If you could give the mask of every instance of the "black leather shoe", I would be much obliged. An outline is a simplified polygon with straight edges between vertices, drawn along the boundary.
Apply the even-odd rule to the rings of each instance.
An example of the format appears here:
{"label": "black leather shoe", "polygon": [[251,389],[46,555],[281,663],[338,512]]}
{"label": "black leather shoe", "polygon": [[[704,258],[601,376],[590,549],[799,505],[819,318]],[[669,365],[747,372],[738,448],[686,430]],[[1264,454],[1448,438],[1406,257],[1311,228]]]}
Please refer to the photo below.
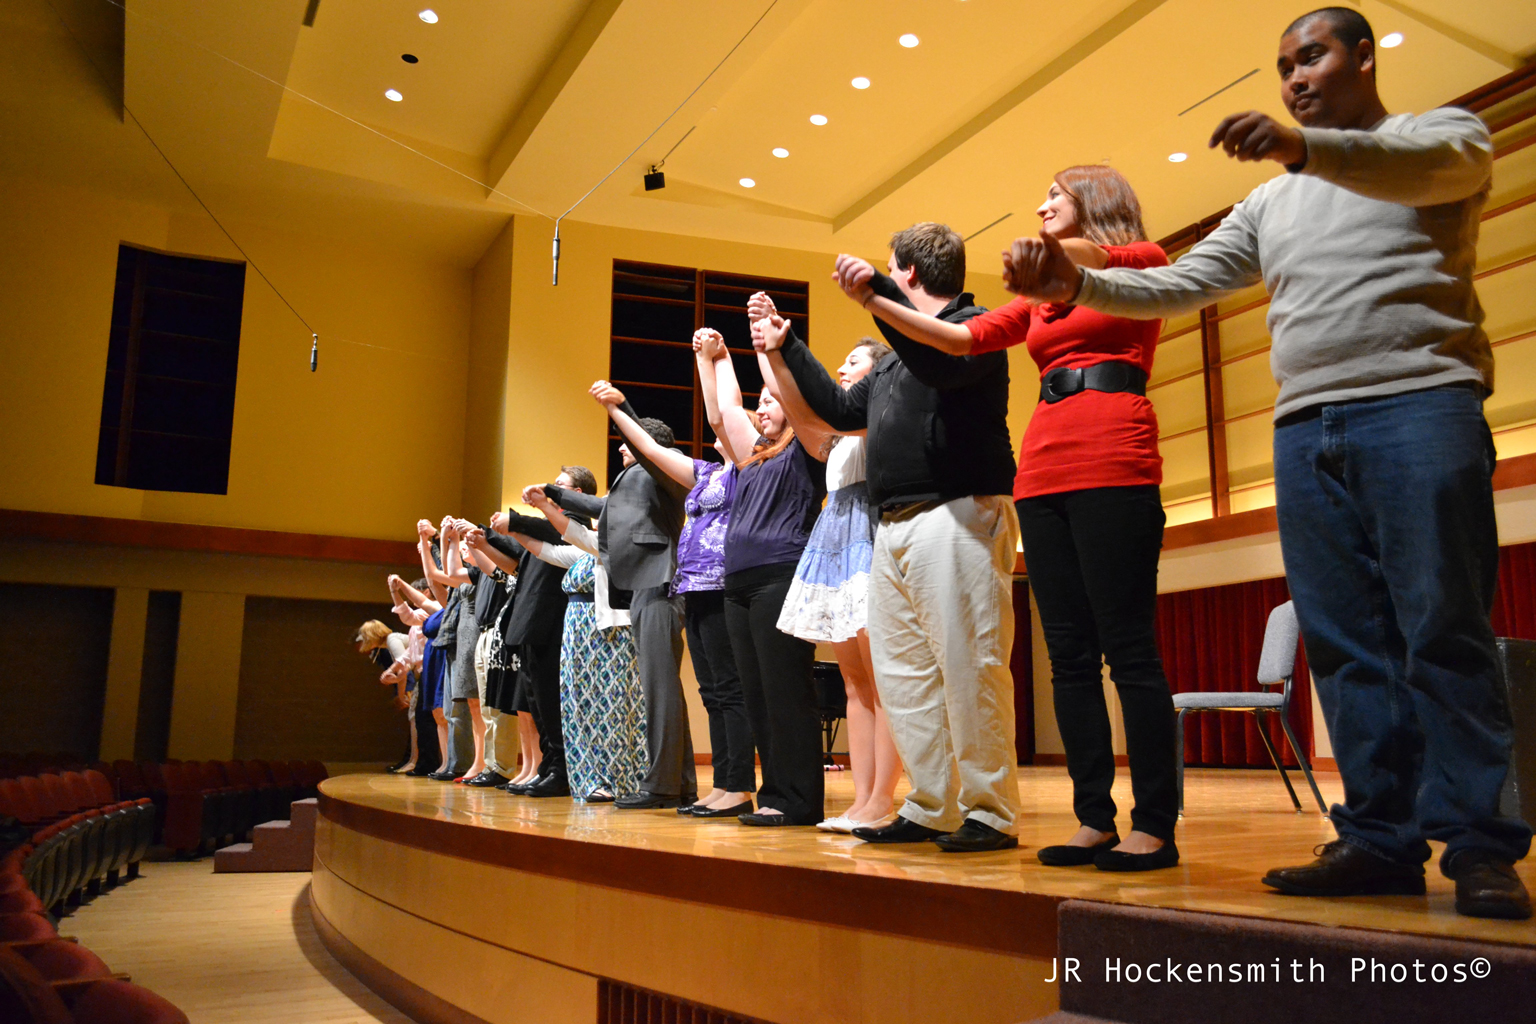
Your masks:
{"label": "black leather shoe", "polygon": [[968,819],[955,832],[933,838],[934,843],[946,852],[989,852],[1017,848],[1018,840],[1016,836],[1008,835],[976,819]]}
{"label": "black leather shoe", "polygon": [[1516,873],[1512,864],[1491,851],[1479,850],[1465,850],[1456,854],[1444,866],[1444,872],[1456,882],[1456,912],[1471,917],[1523,920],[1532,917],[1531,901],[1523,883]]}
{"label": "black leather shoe", "polygon": [[438,781],[452,781],[456,776],[451,772],[439,770],[428,774],[424,777]]}
{"label": "black leather shoe", "polygon": [[536,780],[533,785],[527,787],[523,795],[534,798],[567,797],[571,795],[567,777],[562,773],[553,773]]}
{"label": "black leather shoe", "polygon": [[390,773],[399,773],[406,765],[410,763],[410,757],[408,755],[398,761],[393,765],[388,767],[386,771]]}
{"label": "black leather shoe", "polygon": [[1303,896],[1424,895],[1426,890],[1423,865],[1402,864],[1377,855],[1344,840],[1336,840],[1316,848],[1317,859],[1311,864],[1272,870],[1262,879],[1263,883],[1286,894]]}
{"label": "black leather shoe", "polygon": [[744,816],[751,815],[754,809],[753,801],[749,800],[729,807],[714,809],[695,806],[691,813],[692,817],[702,819],[738,818]]}
{"label": "black leather shoe", "polygon": [[640,792],[617,798],[614,802],[614,806],[619,809],[644,809],[675,808],[680,806],[683,802],[677,797],[662,796],[645,792]]}
{"label": "black leather shoe", "polygon": [[1162,869],[1177,866],[1179,859],[1179,853],[1175,843],[1170,839],[1155,851],[1142,854],[1132,853],[1110,849],[1100,853],[1092,860],[1097,870],[1113,872],[1136,872]]}
{"label": "black leather shoe", "polygon": [[430,777],[432,770],[421,766],[417,766],[408,772],[401,773],[409,777]]}
{"label": "black leather shoe", "polygon": [[867,843],[880,844],[914,843],[929,841],[948,834],[940,830],[925,827],[898,815],[891,823],[882,827],[865,826],[853,829],[851,834]]}
{"label": "black leather shoe", "polygon": [[506,777],[488,770],[473,778],[466,781],[464,785],[477,788],[497,788],[504,787],[509,781]]}
{"label": "black leather shoe", "polygon": [[1120,841],[1118,836],[1113,835],[1093,846],[1058,845],[1045,847],[1038,851],[1037,858],[1041,864],[1049,866],[1080,866],[1092,864],[1098,854],[1112,850]]}
{"label": "black leather shoe", "polygon": [[528,790],[543,778],[543,776],[535,776],[534,778],[522,783],[515,783],[510,781],[500,788],[509,793],[509,794],[521,796],[526,795]]}

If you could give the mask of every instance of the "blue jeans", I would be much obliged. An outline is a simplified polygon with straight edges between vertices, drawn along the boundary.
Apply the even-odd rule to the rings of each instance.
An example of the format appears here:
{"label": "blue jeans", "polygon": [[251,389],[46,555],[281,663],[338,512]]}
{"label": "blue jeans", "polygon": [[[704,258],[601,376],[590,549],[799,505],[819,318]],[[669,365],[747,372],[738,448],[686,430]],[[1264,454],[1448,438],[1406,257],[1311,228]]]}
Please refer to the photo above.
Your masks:
{"label": "blue jeans", "polygon": [[1514,862],[1528,853],[1532,832],[1526,822],[1498,816],[1499,795],[1509,767],[1512,730],[1489,619],[1496,581],[1498,548],[1491,482],[1495,453],[1478,394],[1464,387],[1441,387],[1382,398],[1320,406],[1284,418],[1274,432],[1277,513],[1287,578],[1345,789],[1345,801],[1330,812],[1340,838],[1395,861],[1421,864],[1432,855],[1426,839],[1447,843],[1441,866],[1462,849],[1488,850]]}

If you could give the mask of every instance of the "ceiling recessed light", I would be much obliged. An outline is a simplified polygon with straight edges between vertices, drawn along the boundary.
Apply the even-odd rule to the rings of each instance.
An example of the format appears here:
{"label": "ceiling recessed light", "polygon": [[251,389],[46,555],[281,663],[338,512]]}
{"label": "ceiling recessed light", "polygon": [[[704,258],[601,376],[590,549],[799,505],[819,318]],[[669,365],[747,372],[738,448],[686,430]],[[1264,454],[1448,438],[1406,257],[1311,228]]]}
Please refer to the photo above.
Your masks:
{"label": "ceiling recessed light", "polygon": [[403,100],[403,95],[397,90],[391,88],[385,91],[386,98],[394,102],[399,102]]}
{"label": "ceiling recessed light", "polygon": [[913,48],[919,45],[920,40],[915,34],[907,33],[899,37],[899,41],[900,45],[906,48]]}
{"label": "ceiling recessed light", "polygon": [[781,147],[777,147],[772,150],[772,155],[778,158],[787,158],[789,155],[789,151],[785,148]]}
{"label": "ceiling recessed light", "polygon": [[1169,155],[1169,161],[1175,163],[1182,163],[1188,159],[1188,154],[1183,152],[1176,152]]}
{"label": "ceiling recessed light", "polygon": [[828,119],[825,115],[819,114],[812,114],[809,119],[813,125],[822,126],[828,124]]}
{"label": "ceiling recessed light", "polygon": [[1392,32],[1382,37],[1379,45],[1383,48],[1393,48],[1401,44],[1404,40],[1403,34],[1399,32]]}
{"label": "ceiling recessed light", "polygon": [[745,188],[753,188],[756,184],[755,180],[749,177],[744,177],[739,180],[739,184]]}
{"label": "ceiling recessed light", "polygon": [[420,20],[428,24],[436,24],[439,18],[435,11],[431,9],[425,9],[420,12],[418,16]]}
{"label": "ceiling recessed light", "polygon": [[406,53],[401,55],[401,60],[409,64],[415,64],[419,62],[419,58],[413,54]]}
{"label": "ceiling recessed light", "polygon": [[851,83],[854,88],[862,90],[869,88],[871,83],[868,77],[860,76],[852,79]]}

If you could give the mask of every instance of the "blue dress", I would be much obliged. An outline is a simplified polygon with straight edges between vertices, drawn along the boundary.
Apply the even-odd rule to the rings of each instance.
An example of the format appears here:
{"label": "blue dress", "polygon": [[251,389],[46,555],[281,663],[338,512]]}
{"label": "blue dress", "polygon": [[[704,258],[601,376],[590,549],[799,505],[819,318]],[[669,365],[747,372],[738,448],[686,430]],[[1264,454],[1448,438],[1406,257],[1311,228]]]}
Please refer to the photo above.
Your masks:
{"label": "blue dress", "polygon": [[421,707],[443,707],[444,688],[443,684],[448,661],[446,648],[436,647],[430,641],[437,638],[446,609],[440,609],[431,615],[423,625],[422,630],[429,642],[425,644],[423,654]]}
{"label": "blue dress", "polygon": [[827,458],[827,502],[815,523],[788,592],[777,625],[781,631],[811,642],[837,643],[853,639],[868,623],[867,598],[875,532],[868,505],[865,475],[865,438],[842,436]]}

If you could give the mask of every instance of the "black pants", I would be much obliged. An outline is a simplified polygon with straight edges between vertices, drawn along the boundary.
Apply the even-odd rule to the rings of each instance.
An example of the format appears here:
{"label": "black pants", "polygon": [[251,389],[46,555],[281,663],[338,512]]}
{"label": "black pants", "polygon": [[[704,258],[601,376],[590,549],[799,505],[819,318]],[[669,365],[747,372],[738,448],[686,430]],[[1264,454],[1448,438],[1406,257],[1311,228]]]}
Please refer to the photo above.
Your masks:
{"label": "black pants", "polygon": [[519,645],[521,682],[530,704],[530,709],[540,734],[541,774],[565,774],[566,768],[560,709],[560,642]]}
{"label": "black pants", "polygon": [[435,771],[442,765],[442,760],[435,720],[433,714],[434,708],[428,705],[424,696],[422,683],[418,680],[414,684],[417,695],[417,702],[412,717],[412,723],[416,733],[417,743],[417,752],[416,767],[423,771]]}
{"label": "black pants", "polygon": [[1156,485],[1078,490],[1017,501],[1028,573],[1052,667],[1055,712],[1074,789],[1074,809],[1080,823],[1102,832],[1115,832],[1116,807],[1110,794],[1115,772],[1109,721],[1100,667],[1106,661],[1122,706],[1133,795],[1132,828],[1167,841],[1173,838],[1177,821],[1175,714],[1155,638],[1156,578],[1165,517]]}
{"label": "black pants", "polygon": [[758,806],[782,811],[796,824],[814,824],[824,819],[824,786],[821,724],[813,677],[815,645],[782,632],[776,627],[796,565],[784,564],[747,570],[726,577],[725,604],[726,623],[756,747],[762,763],[762,783],[758,795]]}
{"label": "black pants", "polygon": [[746,708],[745,698],[726,623],[724,591],[698,591],[685,594],[685,620],[687,639],[702,702],[708,714],[713,770],[713,785],[729,792],[752,792],[756,787],[755,753],[752,729]]}

